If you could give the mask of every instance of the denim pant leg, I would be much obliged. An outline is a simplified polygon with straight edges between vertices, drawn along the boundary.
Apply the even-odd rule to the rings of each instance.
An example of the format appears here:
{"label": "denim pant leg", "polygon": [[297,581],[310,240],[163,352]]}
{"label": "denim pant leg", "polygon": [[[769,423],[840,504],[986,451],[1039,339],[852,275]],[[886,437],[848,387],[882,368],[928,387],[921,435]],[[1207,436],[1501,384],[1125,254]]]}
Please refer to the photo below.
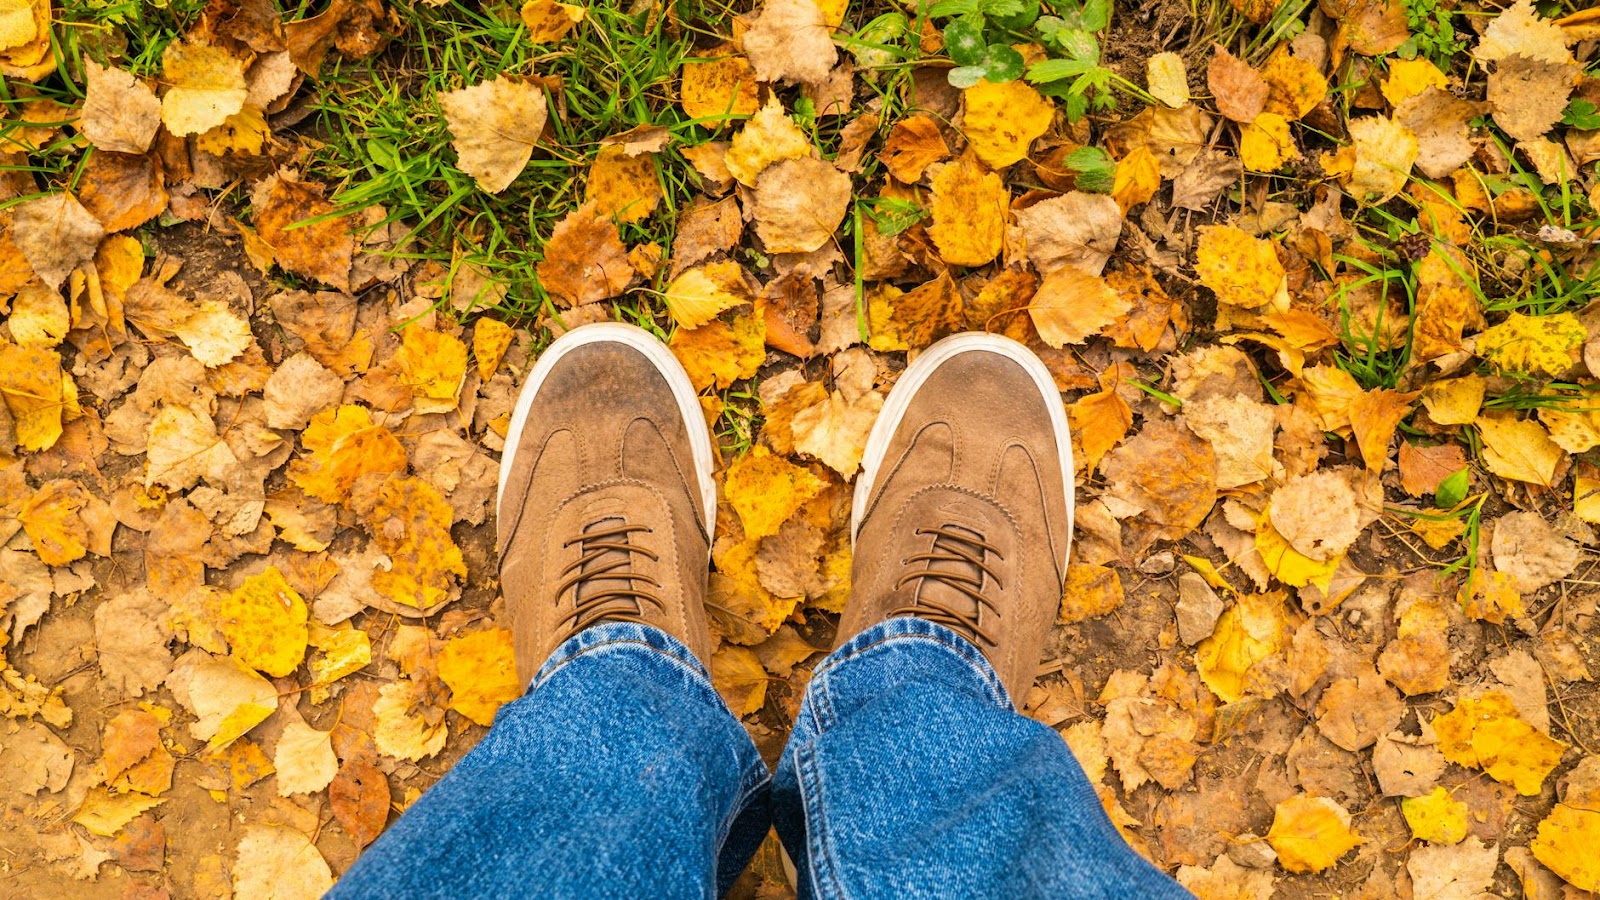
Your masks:
{"label": "denim pant leg", "polygon": [[836,650],[815,672],[773,782],[772,804],[776,826],[799,871],[802,898],[1095,897],[1190,897],[1177,884],[1136,854],[1118,834],[1065,742],[1053,730],[1017,713],[991,666],[974,646],[947,628],[916,618],[893,618],[868,629]]}
{"label": "denim pant leg", "polygon": [[679,641],[648,625],[609,623],[586,629],[564,643],[541,668],[524,696],[502,708],[489,734],[361,856],[328,896],[332,898],[407,898],[600,897],[701,898],[719,895],[743,868],[768,829],[767,769],[749,736],[712,688],[706,670]]}

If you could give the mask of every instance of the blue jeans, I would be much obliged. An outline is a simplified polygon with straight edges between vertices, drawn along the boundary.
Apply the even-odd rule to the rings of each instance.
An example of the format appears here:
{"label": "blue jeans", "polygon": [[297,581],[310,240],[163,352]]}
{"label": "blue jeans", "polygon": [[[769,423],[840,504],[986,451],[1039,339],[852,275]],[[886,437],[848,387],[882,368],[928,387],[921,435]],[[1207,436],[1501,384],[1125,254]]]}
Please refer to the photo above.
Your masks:
{"label": "blue jeans", "polygon": [[504,707],[487,736],[371,846],[327,896],[334,898],[616,897],[703,898],[719,895],[737,876],[773,824],[799,871],[801,897],[915,898],[922,897],[1189,897],[1188,893],[1132,851],[1116,831],[1065,743],[1052,729],[1018,714],[983,654],[952,630],[915,618],[894,618],[866,630],[835,650],[814,672],[783,758],[771,777],[751,740],[711,686],[706,670],[679,641],[650,626],[613,622],[586,629],[564,643],[540,669],[525,696]]}

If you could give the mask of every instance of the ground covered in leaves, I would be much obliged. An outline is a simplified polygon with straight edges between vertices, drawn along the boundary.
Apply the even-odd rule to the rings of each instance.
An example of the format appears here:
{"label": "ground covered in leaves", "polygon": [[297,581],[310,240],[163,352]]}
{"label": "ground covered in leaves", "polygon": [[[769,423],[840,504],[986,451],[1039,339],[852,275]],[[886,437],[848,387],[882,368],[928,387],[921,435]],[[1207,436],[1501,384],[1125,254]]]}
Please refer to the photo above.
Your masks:
{"label": "ground covered in leaves", "polygon": [[[754,7],[366,0],[276,6],[273,0],[0,0],[0,397],[0,859],[9,896],[313,898],[474,742],[517,690],[492,541],[496,464],[517,384],[550,336],[589,320],[630,320],[666,339],[701,390],[724,465],[711,597],[716,685],[772,759],[849,590],[848,497],[869,427],[906,360],[952,331],[987,328],[1030,344],[1055,373],[1076,432],[1079,525],[1057,629],[1024,711],[1060,731],[1132,844],[1201,897],[1578,897],[1600,888],[1600,604],[1593,554],[1600,517],[1600,227],[1600,14],[1567,0],[1248,0],[1122,5],[1096,0],[946,0],[930,5],[769,0]],[[736,892],[785,897],[787,877],[770,841]]]}

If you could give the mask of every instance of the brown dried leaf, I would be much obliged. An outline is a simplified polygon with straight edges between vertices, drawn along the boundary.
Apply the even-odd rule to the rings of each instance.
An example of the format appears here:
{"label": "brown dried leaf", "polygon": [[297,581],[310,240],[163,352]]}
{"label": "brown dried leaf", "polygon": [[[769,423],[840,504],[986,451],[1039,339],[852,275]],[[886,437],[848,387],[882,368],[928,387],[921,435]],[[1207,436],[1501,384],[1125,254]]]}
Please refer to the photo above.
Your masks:
{"label": "brown dried leaf", "polygon": [[595,302],[619,295],[632,279],[634,274],[616,225],[610,218],[599,215],[594,203],[587,203],[558,222],[544,248],[544,257],[537,266],[537,272],[542,286],[560,306],[571,307]]}

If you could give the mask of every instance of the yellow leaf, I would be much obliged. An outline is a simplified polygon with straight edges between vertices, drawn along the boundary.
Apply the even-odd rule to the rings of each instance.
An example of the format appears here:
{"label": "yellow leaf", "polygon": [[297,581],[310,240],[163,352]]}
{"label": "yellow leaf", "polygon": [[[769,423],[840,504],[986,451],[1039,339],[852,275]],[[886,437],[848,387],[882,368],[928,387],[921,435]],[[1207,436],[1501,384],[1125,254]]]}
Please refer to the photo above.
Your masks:
{"label": "yellow leaf", "polygon": [[1117,571],[1109,567],[1086,563],[1073,563],[1069,565],[1057,620],[1058,624],[1071,624],[1106,614],[1119,608],[1124,600],[1123,588]]}
{"label": "yellow leaf", "polygon": [[456,408],[467,367],[467,348],[461,340],[452,335],[413,325],[404,330],[401,346],[394,356],[399,369],[401,382],[412,389],[415,411],[421,414],[450,412]]}
{"label": "yellow leaf", "polygon": [[1292,637],[1293,630],[1287,613],[1284,593],[1241,595],[1218,619],[1213,633],[1198,645],[1195,652],[1196,667],[1204,683],[1224,702],[1233,703],[1252,691],[1249,676],[1252,667],[1287,646]]}
{"label": "yellow leaf", "polygon": [[57,292],[36,279],[29,282],[11,301],[11,314],[7,321],[12,337],[19,345],[30,346],[54,347],[60,344],[72,326],[68,305]]}
{"label": "yellow leaf", "polygon": [[318,730],[302,721],[293,721],[285,727],[276,746],[273,760],[279,796],[286,797],[298,793],[311,794],[328,787],[338,772],[339,762],[331,744],[331,733]]}
{"label": "yellow leaf", "polygon": [[1197,255],[1196,269],[1202,284],[1214,291],[1221,302],[1249,309],[1255,309],[1287,298],[1287,283],[1284,270],[1271,241],[1254,237],[1233,226],[1201,226]]}
{"label": "yellow leaf", "polygon": [[762,108],[748,119],[739,133],[734,136],[725,157],[726,168],[740,184],[753,188],[760,173],[776,161],[811,155],[812,148],[804,133],[785,112],[777,97],[774,93]]}
{"label": "yellow leaf", "polygon": [[1325,592],[1329,589],[1334,574],[1345,554],[1339,553],[1324,561],[1314,560],[1296,550],[1272,525],[1268,515],[1264,512],[1255,535],[1255,548],[1269,572],[1281,582],[1294,587],[1316,586]]}
{"label": "yellow leaf", "polygon": [[756,653],[749,648],[725,643],[713,655],[710,666],[713,684],[735,715],[741,717],[758,712],[764,704],[768,677]]}
{"label": "yellow leaf", "polygon": [[695,329],[710,321],[725,310],[751,301],[752,296],[742,270],[736,261],[723,261],[711,263],[686,271],[671,282],[663,295],[669,315],[680,328]]}
{"label": "yellow leaf", "polygon": [[1190,101],[1186,68],[1181,56],[1173,52],[1163,52],[1152,55],[1146,62],[1147,87],[1150,94],[1168,107],[1180,108]]}
{"label": "yellow leaf", "polygon": [[438,100],[458,156],[458,167],[475,181],[482,190],[497,194],[509,186],[525,168],[547,120],[547,101],[542,87],[531,81],[502,74],[494,79],[440,94]]}
{"label": "yellow leaf", "polygon": [[1270,88],[1264,111],[1277,114],[1288,120],[1298,120],[1315,108],[1326,97],[1328,90],[1327,81],[1312,63],[1291,55],[1289,43],[1283,43],[1272,55],[1260,74]]}
{"label": "yellow leaf", "polygon": [[165,50],[162,57],[163,80],[169,87],[162,101],[162,118],[171,134],[178,136],[204,133],[223,124],[227,119],[242,110],[248,94],[243,61],[219,46],[173,41]]}
{"label": "yellow leaf", "polygon": [[247,104],[237,112],[229,116],[220,124],[196,137],[196,147],[205,152],[220,156],[233,152],[243,155],[259,155],[271,130],[262,110],[256,106]]}
{"label": "yellow leaf", "polygon": [[1480,568],[1474,571],[1469,582],[1463,584],[1458,596],[1464,612],[1470,618],[1502,625],[1509,618],[1521,617],[1525,611],[1524,601],[1516,586],[1516,579],[1508,573]]}
{"label": "yellow leaf", "polygon": [[1503,322],[1484,331],[1477,339],[1477,353],[1501,371],[1525,374],[1541,372],[1551,376],[1559,376],[1576,363],[1588,335],[1587,330],[1572,312],[1541,316],[1529,316],[1512,312]]}
{"label": "yellow leaf", "polygon": [[868,328],[868,347],[879,352],[909,351],[910,346],[901,335],[896,323],[897,317],[894,302],[904,295],[903,291],[891,284],[885,282],[872,286],[866,298],[866,321]]}
{"label": "yellow leaf", "polygon": [[1291,135],[1288,120],[1279,114],[1263,112],[1251,123],[1242,126],[1239,150],[1241,161],[1247,170],[1261,172],[1272,172],[1282,167],[1285,163],[1298,157],[1298,151]]}
{"label": "yellow leaf", "polygon": [[365,406],[345,405],[316,414],[301,435],[302,444],[308,454],[291,462],[288,477],[308,495],[327,503],[342,503],[357,479],[364,475],[382,472],[402,472],[408,467],[405,449],[388,429],[374,423]]}
{"label": "yellow leaf", "polygon": [[1448,89],[1448,79],[1436,65],[1425,57],[1409,60],[1394,57],[1388,60],[1388,75],[1382,86],[1382,93],[1392,106],[1398,106],[1404,101],[1421,93],[1429,87]]}
{"label": "yellow leaf", "polygon": [[1350,829],[1350,814],[1332,799],[1301,794],[1282,801],[1276,806],[1273,824],[1266,838],[1277,854],[1279,863],[1289,872],[1301,873],[1322,871],[1334,865],[1339,858],[1365,841]]}
{"label": "yellow leaf", "polygon": [[235,791],[242,791],[277,771],[258,744],[246,739],[236,741],[220,752],[206,752],[203,757],[225,765],[229,774],[232,787]]}
{"label": "yellow leaf", "polygon": [[114,794],[106,787],[98,786],[90,790],[71,821],[86,828],[90,833],[103,837],[113,837],[132,820],[145,812],[162,804],[166,800],[153,798],[139,793],[124,793]]}
{"label": "yellow leaf", "polygon": [[1584,891],[1600,891],[1600,855],[1595,852],[1600,843],[1600,811],[1561,803],[1556,805],[1540,825],[1531,846],[1535,858],[1574,887]]}
{"label": "yellow leaf", "polygon": [[548,0],[528,0],[521,6],[520,17],[528,31],[528,39],[535,44],[554,43],[564,37],[585,18],[586,10],[581,6]]}
{"label": "yellow leaf", "polygon": [[249,323],[241,316],[230,309],[224,301],[212,299],[202,302],[197,310],[173,328],[172,333],[183,341],[195,358],[208,368],[216,368],[227,364],[246,352],[254,342]]}
{"label": "yellow leaf", "polygon": [[1486,390],[1486,383],[1484,377],[1474,374],[1432,382],[1424,388],[1421,400],[1431,420],[1440,425],[1460,425],[1472,423],[1478,416]]}
{"label": "yellow leaf", "polygon": [[216,626],[228,641],[232,655],[243,663],[274,677],[284,677],[293,672],[304,658],[308,641],[307,609],[301,597],[287,582],[276,566],[269,566],[262,573],[246,578],[240,588],[230,594],[216,596]]}
{"label": "yellow leaf", "polygon": [[519,697],[523,687],[517,676],[511,631],[504,629],[489,629],[450,639],[440,653],[438,670],[440,679],[451,689],[450,707],[480,725],[491,726],[500,706]]}
{"label": "yellow leaf", "polygon": [[191,736],[206,741],[209,749],[215,751],[225,748],[268,717],[278,708],[278,693],[272,683],[251,668],[231,656],[217,657],[199,653],[180,662],[167,682],[179,699],[197,718],[189,727]]}
{"label": "yellow leaf", "polygon": [[1048,130],[1054,117],[1055,107],[1050,101],[1021,79],[996,84],[985,79],[963,92],[965,108],[964,130],[973,151],[982,162],[992,168],[999,169],[1024,159],[1032,142]]}
{"label": "yellow leaf", "polygon": [[1513,414],[1501,412],[1481,415],[1473,421],[1484,443],[1483,459],[1490,471],[1501,477],[1548,487],[1553,484],[1555,472],[1565,453],[1539,424],[1530,420],[1517,420]]}
{"label": "yellow leaf", "polygon": [[1600,473],[1592,464],[1582,463],[1576,469],[1574,476],[1574,512],[1584,521],[1593,524],[1600,524]]}
{"label": "yellow leaf", "polygon": [[372,658],[370,639],[367,632],[349,626],[329,630],[313,623],[309,641],[320,650],[307,666],[313,679],[309,691],[312,704],[324,703],[331,695],[330,684],[362,669],[370,663]]}
{"label": "yellow leaf", "polygon": [[78,513],[90,499],[86,490],[76,482],[66,479],[53,479],[26,498],[16,516],[22,525],[41,561],[52,566],[64,566],[86,555],[90,529]]}
{"label": "yellow leaf", "polygon": [[473,335],[473,355],[477,362],[477,367],[481,381],[488,382],[497,371],[506,351],[513,340],[514,330],[508,325],[495,319],[485,317],[478,319],[474,326]]}
{"label": "yellow leaf", "polygon": [[719,58],[690,58],[685,60],[682,67],[680,91],[680,103],[685,114],[692,119],[704,119],[727,116],[747,116],[757,112],[761,107],[759,99],[759,87],[748,61],[743,56],[723,56]]}
{"label": "yellow leaf", "polygon": [[1414,837],[1418,839],[1441,844],[1455,844],[1464,839],[1468,832],[1468,805],[1454,799],[1446,788],[1439,786],[1425,796],[1403,798],[1401,804],[1403,814]]}
{"label": "yellow leaf", "polygon": [[395,603],[427,611],[449,599],[455,576],[466,577],[467,570],[460,550],[449,533],[454,511],[434,486],[418,477],[390,478],[378,492],[378,498],[366,521],[374,543],[391,559],[391,568],[372,573],[372,584],[376,591]]}
{"label": "yellow leaf", "polygon": [[0,50],[9,50],[34,42],[41,32],[35,16],[35,9],[39,4],[30,0],[8,0],[4,3],[0,3]]}
{"label": "yellow leaf", "polygon": [[1491,691],[1477,698],[1461,698],[1451,712],[1433,718],[1432,725],[1439,736],[1438,750],[1449,760],[1465,767],[1481,769],[1497,781],[1510,785],[1525,797],[1539,794],[1545,778],[1559,763],[1567,745],[1542,733],[1519,717],[1510,697],[1501,692]]}
{"label": "yellow leaf", "polygon": [[638,222],[648,217],[658,206],[663,195],[652,153],[628,156],[624,147],[614,144],[602,146],[589,170],[584,204],[593,204],[596,214],[603,217],[612,216],[624,223]]}
{"label": "yellow leaf", "polygon": [[1041,283],[1028,308],[1030,316],[1041,339],[1051,347],[1059,349],[1069,344],[1078,344],[1099,333],[1132,308],[1132,299],[1111,287],[1104,278],[1071,265],[1065,265],[1050,273]]}
{"label": "yellow leaf", "polygon": [[1131,407],[1117,393],[1114,385],[1095,393],[1084,396],[1070,406],[1069,411],[1074,434],[1078,439],[1082,448],[1086,470],[1092,473],[1106,453],[1125,437],[1132,424],[1133,416]]}
{"label": "yellow leaf", "polygon": [[1370,203],[1381,203],[1397,195],[1407,183],[1411,169],[1420,152],[1418,138],[1410,129],[1382,115],[1353,119],[1348,126],[1355,152],[1352,168],[1346,181],[1351,193],[1359,200]]}
{"label": "yellow leaf", "polygon": [[62,371],[59,354],[52,350],[38,346],[22,347],[0,339],[0,392],[10,412],[17,442],[25,451],[43,451],[53,446],[62,434],[63,410],[76,410],[76,391],[68,375]]}
{"label": "yellow leaf", "polygon": [[1142,145],[1135,148],[1117,162],[1111,195],[1125,216],[1134,207],[1149,201],[1159,189],[1161,181],[1159,163],[1147,145]]}
{"label": "yellow leaf", "polygon": [[444,747],[449,735],[448,724],[442,712],[427,701],[431,692],[426,684],[407,678],[402,678],[383,685],[372,708],[375,722],[373,737],[379,751],[393,757],[414,761],[437,754]]}
{"label": "yellow leaf", "polygon": [[1199,556],[1185,555],[1181,558],[1194,569],[1211,587],[1221,590],[1226,590],[1231,595],[1236,595],[1237,591],[1225,579],[1215,565],[1211,561]]}
{"label": "yellow leaf", "polygon": [[1004,235],[1010,196],[998,174],[985,170],[973,155],[965,154],[959,160],[937,167],[930,180],[933,196],[930,207],[931,221],[928,232],[944,261],[950,265],[979,266],[992,261],[999,253]]}
{"label": "yellow leaf", "polygon": [[758,538],[776,534],[781,526],[805,503],[815,497],[826,487],[826,483],[807,470],[771,453],[764,447],[758,445],[728,467],[723,494],[741,519],[747,538]]}
{"label": "yellow leaf", "polygon": [[696,389],[703,390],[713,387],[725,389],[736,381],[754,377],[765,358],[765,316],[758,311],[736,317],[732,323],[716,320],[694,329],[681,328],[675,331],[669,345],[684,367]]}
{"label": "yellow leaf", "polygon": [[1388,449],[1399,423],[1408,413],[1417,396],[1413,391],[1404,393],[1387,389],[1374,389],[1353,398],[1348,410],[1358,447],[1369,471],[1380,474],[1387,465]]}

